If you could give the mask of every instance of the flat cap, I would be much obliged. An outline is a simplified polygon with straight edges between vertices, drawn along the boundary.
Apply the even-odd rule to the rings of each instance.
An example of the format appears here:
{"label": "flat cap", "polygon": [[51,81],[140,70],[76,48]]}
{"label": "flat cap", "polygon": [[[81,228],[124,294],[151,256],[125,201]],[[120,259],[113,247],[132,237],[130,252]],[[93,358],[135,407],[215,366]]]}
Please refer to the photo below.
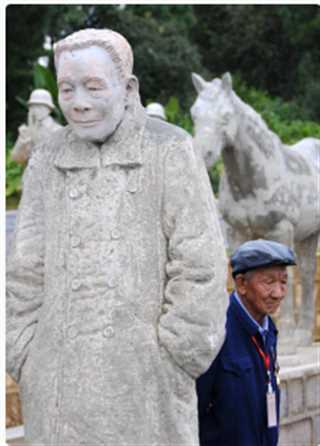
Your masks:
{"label": "flat cap", "polygon": [[236,250],[231,257],[232,274],[234,278],[238,273],[243,273],[247,271],[262,267],[274,265],[283,265],[288,266],[297,264],[296,263],[295,255],[292,249],[285,245],[274,241],[261,239],[257,239],[246,242],[236,249]]}

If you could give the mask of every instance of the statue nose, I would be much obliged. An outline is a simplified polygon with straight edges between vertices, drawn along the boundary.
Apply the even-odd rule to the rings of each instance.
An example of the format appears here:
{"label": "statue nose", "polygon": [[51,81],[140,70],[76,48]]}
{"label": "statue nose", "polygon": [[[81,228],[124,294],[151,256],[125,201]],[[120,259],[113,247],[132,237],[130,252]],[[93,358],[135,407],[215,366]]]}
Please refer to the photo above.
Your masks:
{"label": "statue nose", "polygon": [[79,112],[85,112],[91,110],[91,106],[88,104],[82,101],[77,101],[73,106],[74,111]]}
{"label": "statue nose", "polygon": [[86,112],[90,110],[91,110],[92,107],[87,97],[80,92],[77,92],[74,97],[73,100],[73,110],[76,112]]}

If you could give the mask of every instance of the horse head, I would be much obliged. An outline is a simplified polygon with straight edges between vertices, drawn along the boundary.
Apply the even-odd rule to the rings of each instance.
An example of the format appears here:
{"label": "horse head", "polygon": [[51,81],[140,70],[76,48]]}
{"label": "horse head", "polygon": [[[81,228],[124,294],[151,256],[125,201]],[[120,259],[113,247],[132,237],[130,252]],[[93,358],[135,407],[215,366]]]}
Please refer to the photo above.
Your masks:
{"label": "horse head", "polygon": [[192,81],[198,95],[190,111],[194,125],[194,145],[196,150],[200,151],[204,159],[208,170],[216,162],[225,146],[233,143],[237,130],[237,122],[234,118],[235,111],[233,99],[232,80],[230,73],[225,73],[221,79],[216,78],[209,82],[205,81],[200,75],[192,72]]}

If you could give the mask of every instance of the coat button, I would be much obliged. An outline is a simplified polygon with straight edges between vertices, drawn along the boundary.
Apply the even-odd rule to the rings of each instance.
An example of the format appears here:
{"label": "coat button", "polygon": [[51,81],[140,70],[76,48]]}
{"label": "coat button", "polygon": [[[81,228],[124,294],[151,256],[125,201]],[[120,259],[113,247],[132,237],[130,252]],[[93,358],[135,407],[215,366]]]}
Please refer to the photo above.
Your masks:
{"label": "coat button", "polygon": [[112,288],[111,289],[116,287],[117,286],[117,282],[115,278],[110,278],[107,282],[108,288]]}
{"label": "coat button", "polygon": [[75,188],[71,188],[69,191],[69,197],[73,199],[78,197],[79,196],[79,192],[77,188],[73,187]]}
{"label": "coat button", "polygon": [[112,338],[114,335],[114,330],[111,326],[107,326],[103,331],[103,336],[106,338]]}
{"label": "coat button", "polygon": [[71,239],[71,246],[74,247],[74,248],[79,246],[81,241],[80,237],[76,236],[72,236]]}
{"label": "coat button", "polygon": [[78,332],[77,328],[73,326],[68,329],[67,334],[70,339],[73,339],[77,337],[78,333]]}
{"label": "coat button", "polygon": [[72,290],[74,290],[74,291],[79,289],[81,285],[81,281],[78,279],[73,279],[71,285]]}
{"label": "coat button", "polygon": [[121,236],[120,230],[116,228],[113,231],[112,229],[111,235],[112,239],[116,240],[120,238]]}

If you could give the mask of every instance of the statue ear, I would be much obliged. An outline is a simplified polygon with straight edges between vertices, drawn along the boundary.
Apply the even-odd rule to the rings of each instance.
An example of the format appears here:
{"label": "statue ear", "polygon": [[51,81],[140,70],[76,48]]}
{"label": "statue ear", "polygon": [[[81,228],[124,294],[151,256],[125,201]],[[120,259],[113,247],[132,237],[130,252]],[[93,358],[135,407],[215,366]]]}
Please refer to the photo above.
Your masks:
{"label": "statue ear", "polygon": [[199,93],[206,87],[208,83],[199,75],[195,73],[192,73],[191,76],[193,84],[197,92],[198,93]]}
{"label": "statue ear", "polygon": [[138,92],[139,90],[139,82],[136,76],[132,75],[131,75],[128,80],[127,83],[127,92],[129,95],[134,92]]}
{"label": "statue ear", "polygon": [[136,96],[139,92],[139,82],[136,76],[132,75],[131,75],[128,80],[127,82],[126,89],[127,93],[126,100],[127,106],[132,103],[133,103],[136,97]]}
{"label": "statue ear", "polygon": [[232,89],[232,78],[230,73],[228,72],[222,76],[222,84],[223,88],[227,91],[231,91]]}

